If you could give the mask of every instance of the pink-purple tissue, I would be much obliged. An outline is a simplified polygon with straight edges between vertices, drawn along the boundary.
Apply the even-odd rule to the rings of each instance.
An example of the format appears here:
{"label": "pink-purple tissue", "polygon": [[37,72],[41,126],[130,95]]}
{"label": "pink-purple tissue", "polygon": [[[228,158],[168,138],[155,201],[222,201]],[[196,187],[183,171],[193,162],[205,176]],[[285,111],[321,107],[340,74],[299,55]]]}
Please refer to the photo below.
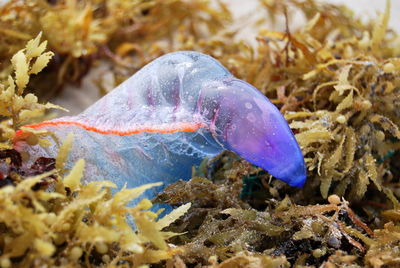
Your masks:
{"label": "pink-purple tissue", "polygon": [[[306,179],[306,172],[303,155],[295,138],[286,121],[280,112],[263,94],[250,84],[236,78],[214,58],[197,52],[182,51],[164,55],[147,65],[115,89],[77,116],[64,117],[29,126],[35,128],[43,128],[52,131],[60,141],[64,140],[71,131],[74,135],[74,140],[68,161],[69,168],[81,157],[86,160],[85,180],[111,180],[119,186],[135,187],[146,183],[163,182],[164,186],[181,179],[190,179],[193,166],[198,166],[204,158],[212,158],[226,150],[231,151],[290,185],[302,187]],[[40,156],[55,157],[58,151],[58,144],[54,142],[47,149],[36,146],[30,147],[31,154]],[[147,197],[154,196],[155,191],[147,193]]]}

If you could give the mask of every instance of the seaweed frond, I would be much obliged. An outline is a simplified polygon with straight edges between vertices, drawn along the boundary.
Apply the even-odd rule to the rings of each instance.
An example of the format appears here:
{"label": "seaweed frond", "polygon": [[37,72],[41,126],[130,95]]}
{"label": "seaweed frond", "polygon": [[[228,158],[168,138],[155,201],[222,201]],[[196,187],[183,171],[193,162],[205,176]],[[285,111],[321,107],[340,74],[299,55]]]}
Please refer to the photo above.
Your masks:
{"label": "seaweed frond", "polygon": [[45,139],[38,139],[39,136],[48,135],[44,132],[30,132],[29,134],[16,136],[16,131],[18,131],[22,125],[44,117],[45,113],[48,109],[65,109],[51,103],[42,104],[38,102],[38,98],[34,94],[30,93],[25,94],[25,90],[29,81],[32,76],[37,74],[45,68],[54,54],[51,52],[45,52],[47,41],[40,42],[41,36],[41,32],[37,37],[29,41],[24,49],[19,50],[11,59],[12,67],[12,71],[5,80],[0,81],[0,115],[3,119],[0,123],[0,142],[2,142],[2,148],[10,148],[12,142],[15,143],[20,139],[24,139],[30,144],[38,144],[45,145]]}

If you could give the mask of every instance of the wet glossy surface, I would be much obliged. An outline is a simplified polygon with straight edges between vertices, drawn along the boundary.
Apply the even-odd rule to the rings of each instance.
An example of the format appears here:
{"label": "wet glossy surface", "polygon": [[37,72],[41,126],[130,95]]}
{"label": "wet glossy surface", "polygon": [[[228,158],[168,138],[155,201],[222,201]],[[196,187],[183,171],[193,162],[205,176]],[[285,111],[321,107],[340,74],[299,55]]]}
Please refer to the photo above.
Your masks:
{"label": "wet glossy surface", "polygon": [[[192,166],[197,165],[206,157],[213,157],[226,149],[234,152],[278,178],[293,186],[302,186],[306,178],[305,166],[301,151],[287,123],[276,107],[253,86],[232,76],[219,62],[209,56],[195,52],[176,52],[162,56],[149,64],[78,116],[66,117],[42,123],[30,127],[51,129],[62,140],[71,130],[75,136],[73,149],[69,159],[69,166],[80,157],[87,161],[86,180],[106,179],[114,181],[120,186],[126,183],[131,187],[150,182],[162,181],[168,184],[178,179],[187,179],[191,177]],[[53,156],[58,149],[53,146],[45,150],[37,147],[31,148],[41,155]]]}

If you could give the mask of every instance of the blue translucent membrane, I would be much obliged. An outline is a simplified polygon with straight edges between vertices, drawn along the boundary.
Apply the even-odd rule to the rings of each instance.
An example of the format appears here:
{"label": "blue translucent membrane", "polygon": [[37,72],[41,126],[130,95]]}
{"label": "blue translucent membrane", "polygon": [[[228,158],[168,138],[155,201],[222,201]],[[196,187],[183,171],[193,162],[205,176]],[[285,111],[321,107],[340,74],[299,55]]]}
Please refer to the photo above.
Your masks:
{"label": "blue translucent membrane", "polygon": [[[167,54],[151,62],[130,78],[78,116],[60,118],[52,121],[72,121],[106,130],[127,131],[144,127],[154,128],[182,123],[198,123],[204,126],[195,132],[157,133],[142,133],[125,136],[99,134],[76,126],[63,126],[49,127],[62,141],[69,132],[73,132],[75,137],[72,151],[69,157],[69,166],[80,158],[86,159],[87,167],[85,174],[86,180],[112,180],[121,188],[126,182],[128,187],[134,187],[147,183],[160,181],[167,185],[179,179],[190,179],[192,166],[197,166],[206,157],[213,157],[225,150],[233,151],[250,162],[264,169],[277,178],[293,186],[302,186],[306,178],[306,172],[302,153],[286,121],[279,111],[267,98],[251,85],[234,77],[216,60],[204,54],[184,51]],[[54,156],[57,151],[56,144],[46,149],[31,147],[42,155]],[[147,193],[147,197],[154,197],[154,191]]]}

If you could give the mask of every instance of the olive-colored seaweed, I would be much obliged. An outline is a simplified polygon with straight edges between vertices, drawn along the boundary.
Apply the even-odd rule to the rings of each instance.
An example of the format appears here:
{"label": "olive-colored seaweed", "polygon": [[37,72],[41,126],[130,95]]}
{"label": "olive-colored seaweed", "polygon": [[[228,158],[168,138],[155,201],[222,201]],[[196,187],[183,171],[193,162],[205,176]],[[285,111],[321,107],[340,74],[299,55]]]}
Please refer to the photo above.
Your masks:
{"label": "olive-colored seaweed", "polygon": [[[42,157],[35,155],[26,155],[14,149],[22,138],[29,144],[48,145],[42,137],[52,133],[27,129],[28,134],[20,135],[16,134],[26,120],[33,120],[42,115],[46,109],[59,107],[49,103],[40,105],[36,96],[31,93],[23,95],[31,75],[37,74],[46,66],[53,54],[45,51],[47,42],[40,42],[41,33],[35,38],[28,42],[25,48],[18,51],[11,59],[13,71],[6,81],[0,84],[0,115],[10,119],[3,120],[0,130],[0,250],[0,267],[35,267],[39,266],[54,267],[58,266],[73,267],[80,263],[85,266],[97,265],[122,266],[139,266],[145,264],[156,263],[169,258],[183,251],[179,247],[167,245],[166,240],[178,234],[161,231],[184,214],[190,208],[190,203],[181,206],[162,218],[158,218],[159,213],[149,211],[153,204],[146,198],[133,207],[127,204],[137,198],[146,190],[163,183],[150,184],[131,189],[124,188],[113,195],[110,190],[117,187],[111,181],[99,181],[82,185],[81,180],[85,163],[84,159],[78,160],[72,169],[66,172],[64,164],[73,142],[73,137],[71,133],[61,146],[56,159]],[[36,160],[32,165],[28,165],[28,158]],[[136,232],[132,228],[132,221],[136,227]]]}
{"label": "olive-colored seaweed", "polygon": [[199,0],[88,0],[30,0],[24,1],[12,0],[0,7],[0,62],[2,62],[0,78],[6,78],[10,72],[9,59],[15,53],[24,47],[26,42],[41,32],[49,44],[49,48],[55,53],[55,58],[46,70],[40,74],[41,79],[33,79],[29,89],[34,88],[36,94],[41,97],[47,99],[58,93],[66,83],[71,82],[79,83],[82,77],[88,72],[95,62],[101,60],[110,61],[124,76],[119,81],[140,68],[151,60],[171,50],[174,43],[179,43],[179,35],[189,36],[195,42],[206,35],[212,35],[221,30],[225,24],[231,20],[231,16],[225,5],[219,2],[212,6],[209,1]]}

